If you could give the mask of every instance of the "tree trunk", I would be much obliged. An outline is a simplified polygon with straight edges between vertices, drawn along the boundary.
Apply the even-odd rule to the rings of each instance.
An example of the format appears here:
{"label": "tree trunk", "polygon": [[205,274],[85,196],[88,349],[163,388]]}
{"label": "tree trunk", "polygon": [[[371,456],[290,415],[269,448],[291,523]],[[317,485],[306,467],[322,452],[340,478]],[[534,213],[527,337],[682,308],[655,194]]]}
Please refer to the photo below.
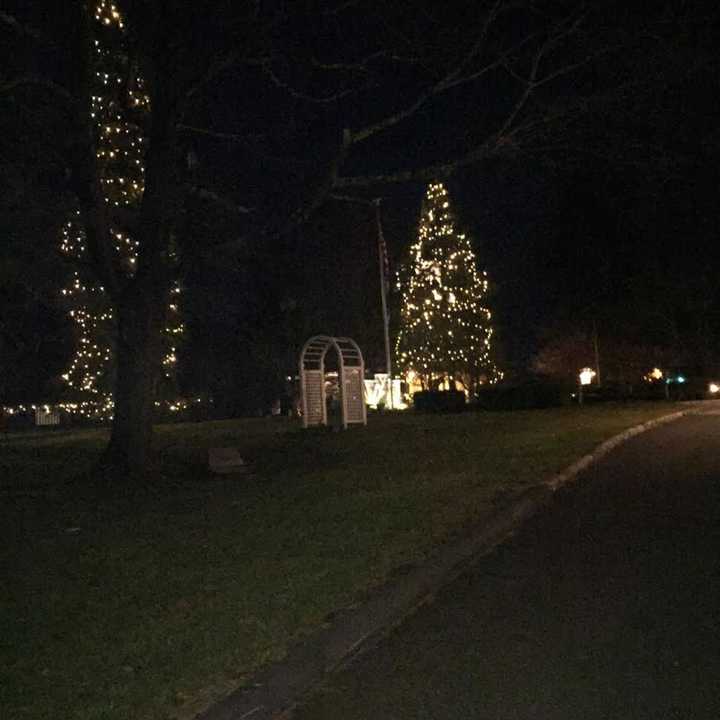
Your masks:
{"label": "tree trunk", "polygon": [[162,83],[155,76],[151,85],[152,118],[145,161],[145,185],[137,229],[139,243],[136,274],[116,302],[118,327],[116,352],[117,372],[114,394],[114,415],[111,439],[103,459],[111,477],[142,479],[150,468],[156,390],[162,367],[162,341],[173,269],[170,249],[171,229],[174,217],[177,213],[177,182],[175,162],[176,138],[176,108],[172,85],[166,77]]}
{"label": "tree trunk", "polygon": [[110,442],[104,454],[102,464],[111,479],[139,478],[145,474],[151,457],[153,417],[157,383],[161,369],[161,342],[165,300],[162,288],[144,289],[134,287],[129,297],[123,299],[117,306],[118,329],[116,351],[116,375],[114,397],[114,415]]}

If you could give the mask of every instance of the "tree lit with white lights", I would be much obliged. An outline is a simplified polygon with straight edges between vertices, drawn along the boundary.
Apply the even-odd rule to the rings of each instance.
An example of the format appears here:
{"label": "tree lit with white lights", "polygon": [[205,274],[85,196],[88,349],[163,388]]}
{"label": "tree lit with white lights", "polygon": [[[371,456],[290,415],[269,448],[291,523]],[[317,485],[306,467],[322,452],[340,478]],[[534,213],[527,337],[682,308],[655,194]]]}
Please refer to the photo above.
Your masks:
{"label": "tree lit with white lights", "polygon": [[424,388],[460,387],[471,392],[477,384],[496,382],[501,377],[491,356],[492,338],[491,313],[486,304],[488,289],[487,273],[477,270],[475,254],[468,238],[456,230],[447,189],[436,181],[428,186],[422,209],[417,240],[410,249],[410,264],[407,282],[401,287],[402,293],[400,328],[396,348],[400,368],[409,380],[417,382]]}
{"label": "tree lit with white lights", "polygon": [[[91,115],[94,122],[96,151],[101,189],[109,212],[115,266],[128,281],[134,276],[140,243],[133,237],[144,188],[144,159],[146,139],[143,133],[149,122],[150,104],[142,79],[132,66],[125,39],[125,27],[119,8],[108,0],[99,0],[95,6],[93,34],[94,68]],[[62,229],[61,251],[76,261],[69,284],[61,291],[69,307],[69,313],[76,327],[77,345],[69,367],[62,376],[68,387],[68,394],[74,402],[66,404],[68,408],[82,415],[101,418],[111,416],[113,408],[115,317],[108,293],[89,270],[92,265],[79,211],[68,219]],[[171,385],[176,361],[176,346],[183,333],[178,304],[180,287],[174,284],[168,306],[163,363],[164,379]]]}

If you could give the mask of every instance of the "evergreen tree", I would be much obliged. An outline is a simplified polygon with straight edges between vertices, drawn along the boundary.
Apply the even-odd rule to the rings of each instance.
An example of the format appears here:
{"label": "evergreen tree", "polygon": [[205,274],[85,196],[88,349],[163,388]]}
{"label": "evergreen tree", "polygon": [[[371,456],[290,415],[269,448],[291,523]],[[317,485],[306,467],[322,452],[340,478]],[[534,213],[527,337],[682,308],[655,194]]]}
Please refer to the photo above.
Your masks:
{"label": "evergreen tree", "polygon": [[448,380],[452,388],[457,382],[471,393],[478,383],[492,383],[501,377],[491,357],[491,314],[486,305],[488,286],[487,274],[477,270],[475,256],[469,240],[456,230],[447,189],[436,181],[428,186],[422,208],[417,241],[410,249],[410,265],[407,279],[403,286],[400,327],[396,348],[399,368],[408,376],[413,372],[424,388],[434,388]]}
{"label": "evergreen tree", "polygon": [[[131,64],[126,42],[123,18],[117,6],[110,0],[96,0],[93,33],[95,72],[91,114],[94,124],[101,189],[109,210],[117,266],[128,279],[134,276],[139,244],[133,237],[144,186],[145,129],[149,119],[149,99],[142,79]],[[70,217],[62,228],[61,251],[78,260],[68,284],[62,291],[76,329],[76,350],[67,369],[62,376],[68,387],[66,407],[79,415],[100,418],[112,416],[113,408],[112,393],[114,381],[114,349],[117,329],[110,299],[93,274],[83,269],[88,262],[85,236],[79,210]],[[174,384],[177,342],[184,329],[179,317],[178,296],[181,288],[175,283],[168,303],[163,355],[162,394],[172,397],[176,395]]]}

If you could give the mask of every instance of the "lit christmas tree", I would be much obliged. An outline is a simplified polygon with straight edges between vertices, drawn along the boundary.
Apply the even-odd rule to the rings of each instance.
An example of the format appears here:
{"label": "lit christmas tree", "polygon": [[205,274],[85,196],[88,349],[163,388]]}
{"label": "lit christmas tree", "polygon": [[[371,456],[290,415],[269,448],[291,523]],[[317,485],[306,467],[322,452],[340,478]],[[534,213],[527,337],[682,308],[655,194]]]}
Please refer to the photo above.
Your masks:
{"label": "lit christmas tree", "polygon": [[442,387],[460,388],[472,392],[478,384],[494,383],[501,377],[491,357],[491,314],[486,305],[488,286],[487,273],[478,271],[474,252],[468,239],[456,231],[447,190],[438,182],[428,185],[422,209],[417,242],[410,248],[410,263],[407,283],[397,285],[402,291],[400,328],[396,346],[399,367],[411,384],[427,389]]}
{"label": "lit christmas tree", "polygon": [[[96,126],[96,146],[102,190],[110,213],[111,228],[118,265],[129,279],[134,275],[139,243],[132,236],[144,189],[144,128],[148,124],[150,105],[142,80],[129,64],[123,19],[116,5],[109,0],[97,0],[94,16],[96,21],[94,29],[95,68],[91,115]],[[69,283],[61,292],[70,307],[69,313],[77,328],[77,347],[69,367],[63,375],[73,402],[64,404],[66,408],[81,415],[103,419],[112,416],[112,389],[114,381],[113,347],[116,329],[112,306],[104,289],[82,265],[87,249],[79,210],[62,228],[61,251],[78,261]],[[176,283],[169,298],[163,365],[166,390],[173,385],[177,341],[185,329],[179,317],[178,297],[182,291]]]}

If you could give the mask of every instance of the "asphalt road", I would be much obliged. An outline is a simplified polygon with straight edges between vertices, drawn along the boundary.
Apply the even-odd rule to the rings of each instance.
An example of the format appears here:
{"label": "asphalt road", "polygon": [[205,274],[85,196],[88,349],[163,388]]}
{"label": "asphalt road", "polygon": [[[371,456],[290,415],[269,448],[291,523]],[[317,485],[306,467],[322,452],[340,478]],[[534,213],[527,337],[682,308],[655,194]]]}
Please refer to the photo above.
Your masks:
{"label": "asphalt road", "polygon": [[666,720],[720,720],[720,415],[685,418],[632,439],[587,473],[574,487],[560,491],[550,508],[532,521],[511,541],[477,563],[371,651],[358,658],[295,711],[294,720],[459,720],[466,718],[497,720]]}

